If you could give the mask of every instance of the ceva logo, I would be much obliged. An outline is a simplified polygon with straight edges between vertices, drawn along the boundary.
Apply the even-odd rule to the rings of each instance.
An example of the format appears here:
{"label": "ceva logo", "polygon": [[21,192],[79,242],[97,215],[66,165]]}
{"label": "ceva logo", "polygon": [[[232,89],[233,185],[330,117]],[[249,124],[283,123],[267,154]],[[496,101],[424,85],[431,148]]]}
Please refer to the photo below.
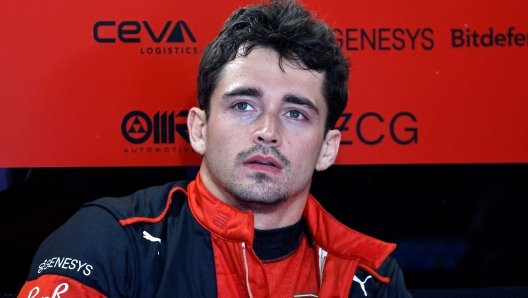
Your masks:
{"label": "ceva logo", "polygon": [[101,43],[116,43],[117,39],[124,43],[141,43],[141,38],[140,33],[144,28],[147,32],[149,37],[153,42],[158,43],[164,41],[167,43],[197,42],[188,25],[182,20],[176,21],[175,24],[170,20],[166,22],[163,28],[154,28],[146,21],[140,21],[129,20],[127,21],[123,21],[118,24],[114,21],[99,21],[94,24],[93,31],[93,36],[96,42]]}

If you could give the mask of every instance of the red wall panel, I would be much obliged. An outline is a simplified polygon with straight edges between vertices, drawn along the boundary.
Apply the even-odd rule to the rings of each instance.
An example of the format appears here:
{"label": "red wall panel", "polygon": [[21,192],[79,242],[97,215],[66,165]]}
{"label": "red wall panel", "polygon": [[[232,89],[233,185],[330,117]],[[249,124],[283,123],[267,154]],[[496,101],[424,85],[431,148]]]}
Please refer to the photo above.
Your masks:
{"label": "red wall panel", "polygon": [[[196,104],[196,86],[197,66],[203,48],[219,31],[224,21],[234,9],[246,5],[248,1],[199,2],[195,1],[106,1],[74,2],[61,0],[48,2],[6,0],[0,13],[0,104],[0,167],[86,166],[133,166],[198,165],[200,157],[194,153],[185,138],[185,111]],[[490,0],[482,1],[371,1],[305,0],[304,4],[334,28],[344,53],[352,60],[349,103],[338,125],[344,136],[338,159],[338,164],[495,163],[528,162],[527,80],[528,76],[528,20],[524,15],[528,8],[527,2]]]}

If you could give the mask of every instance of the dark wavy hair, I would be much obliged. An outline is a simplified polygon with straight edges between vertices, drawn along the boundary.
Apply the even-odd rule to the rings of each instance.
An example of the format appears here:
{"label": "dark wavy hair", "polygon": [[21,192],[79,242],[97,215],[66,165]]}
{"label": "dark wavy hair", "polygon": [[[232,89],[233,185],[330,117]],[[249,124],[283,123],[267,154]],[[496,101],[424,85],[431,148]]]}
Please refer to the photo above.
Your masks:
{"label": "dark wavy hair", "polygon": [[289,61],[298,67],[324,73],[323,93],[328,109],[328,113],[325,123],[325,132],[333,128],[347,104],[348,90],[349,64],[338,46],[332,29],[324,23],[315,19],[311,12],[307,11],[293,0],[275,0],[270,3],[252,5],[236,10],[227,20],[218,36],[205,48],[199,65],[198,84],[198,100],[201,109],[205,111],[208,118],[210,107],[210,100],[224,66],[230,61],[234,60],[238,54],[244,56],[248,55],[252,49],[258,46],[272,49],[279,54],[281,69],[283,58]]}

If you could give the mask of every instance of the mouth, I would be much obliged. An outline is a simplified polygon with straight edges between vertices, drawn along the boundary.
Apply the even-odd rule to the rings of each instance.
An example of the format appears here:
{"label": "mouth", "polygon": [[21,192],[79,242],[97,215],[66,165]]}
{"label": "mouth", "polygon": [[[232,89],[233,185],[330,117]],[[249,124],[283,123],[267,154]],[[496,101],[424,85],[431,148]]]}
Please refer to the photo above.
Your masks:
{"label": "mouth", "polygon": [[279,170],[283,168],[281,163],[279,162],[274,158],[270,156],[267,156],[257,155],[246,159],[242,164],[247,165],[258,168],[267,168],[265,167],[273,168]]}

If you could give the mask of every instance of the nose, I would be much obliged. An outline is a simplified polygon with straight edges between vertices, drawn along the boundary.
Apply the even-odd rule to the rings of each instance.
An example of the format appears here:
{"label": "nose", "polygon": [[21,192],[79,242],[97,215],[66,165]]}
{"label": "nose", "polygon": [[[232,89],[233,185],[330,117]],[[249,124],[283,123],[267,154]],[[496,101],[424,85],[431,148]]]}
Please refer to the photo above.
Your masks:
{"label": "nose", "polygon": [[270,145],[276,147],[280,146],[281,142],[280,131],[280,119],[272,113],[268,112],[268,113],[263,114],[257,119],[255,133],[254,131],[253,141],[255,144]]}

